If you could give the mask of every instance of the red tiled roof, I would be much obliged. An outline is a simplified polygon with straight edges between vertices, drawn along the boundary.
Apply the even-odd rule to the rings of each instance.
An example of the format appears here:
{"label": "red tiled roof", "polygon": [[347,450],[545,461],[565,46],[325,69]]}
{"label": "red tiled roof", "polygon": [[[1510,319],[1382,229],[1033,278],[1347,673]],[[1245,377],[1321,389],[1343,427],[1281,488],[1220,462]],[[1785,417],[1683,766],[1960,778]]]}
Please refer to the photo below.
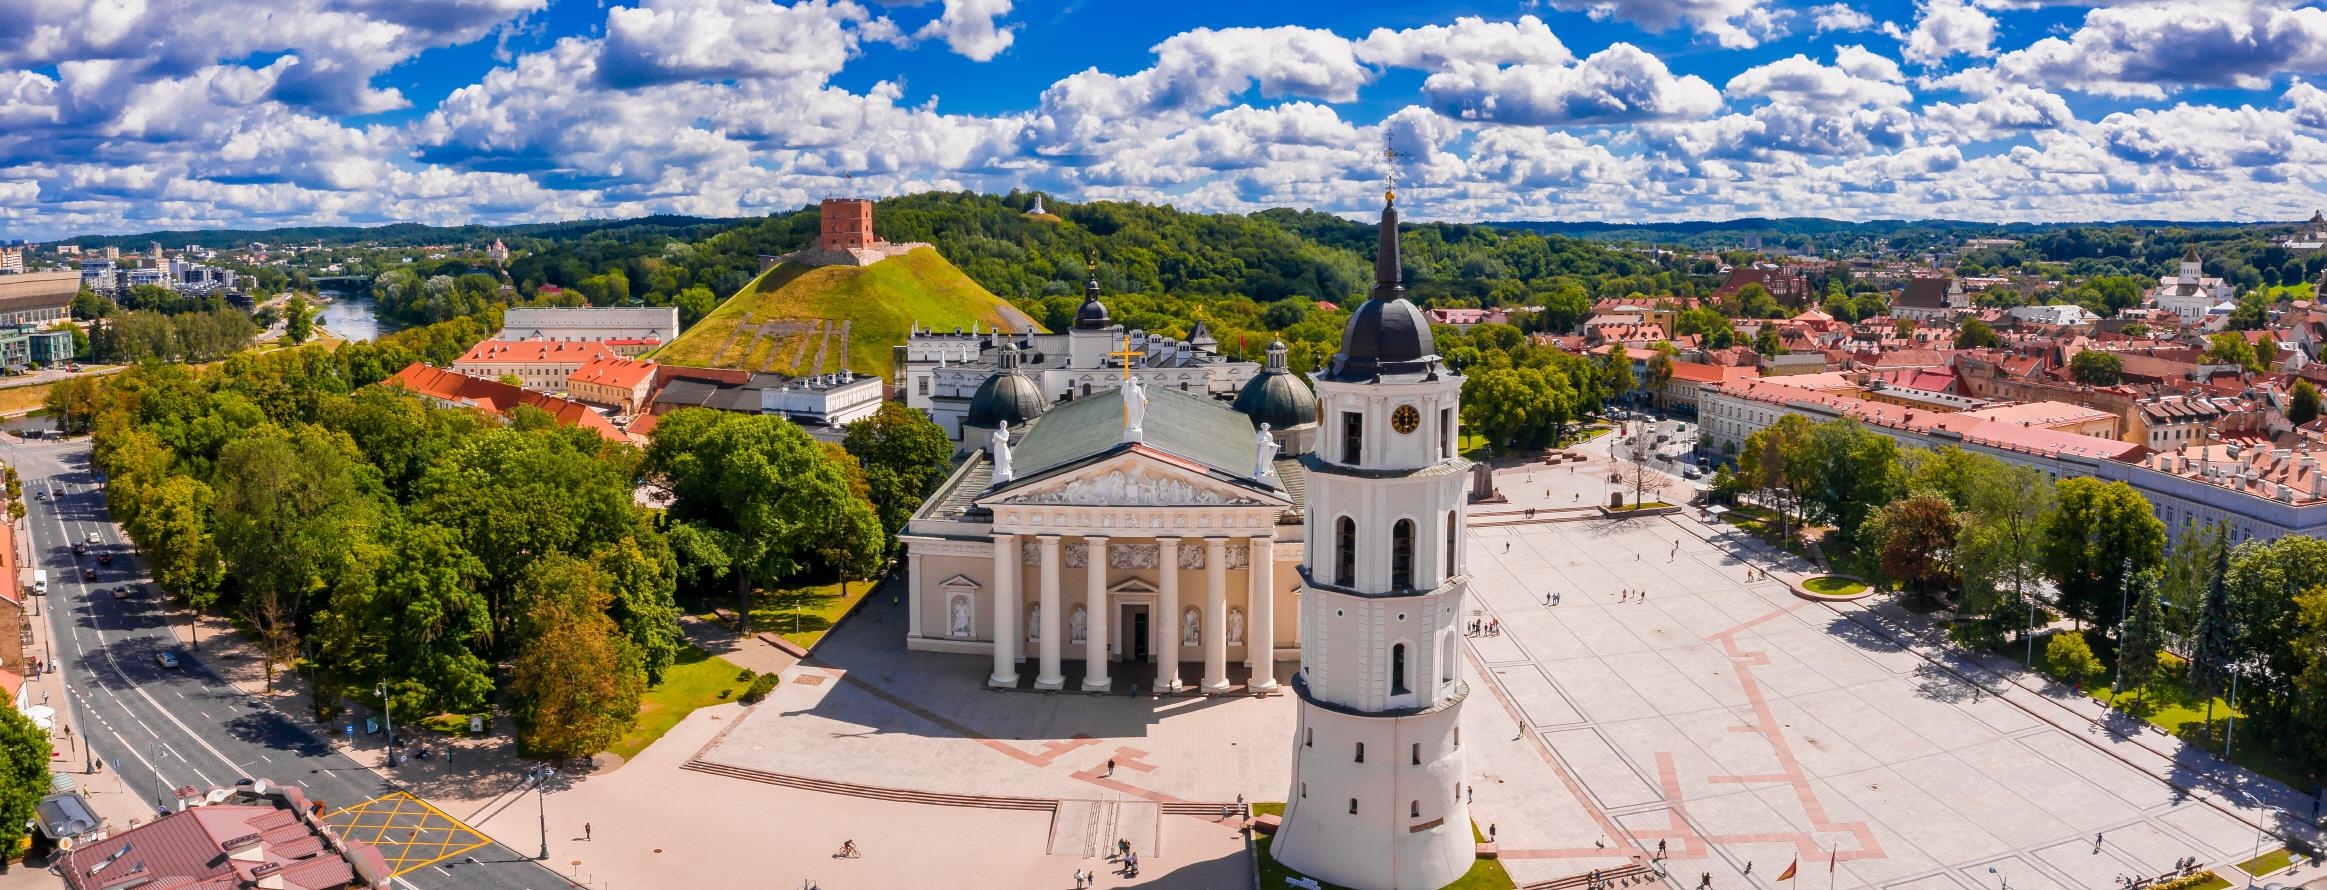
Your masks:
{"label": "red tiled roof", "polygon": [[439,369],[415,362],[384,382],[445,402],[477,408],[495,414],[506,414],[521,404],[549,412],[560,424],[591,429],[612,440],[626,441],[626,437],[603,416],[581,403],[546,395],[496,381],[486,380]]}
{"label": "red tiled roof", "polygon": [[531,340],[510,341],[504,340],[487,340],[477,344],[456,361],[455,365],[488,363],[511,364],[581,364],[599,357],[615,357],[610,349],[601,342],[574,342]]}
{"label": "red tiled roof", "polygon": [[1682,361],[1673,361],[1673,379],[1704,383],[1728,380],[1746,380],[1758,377],[1756,369],[1749,366],[1719,365]]}
{"label": "red tiled roof", "polygon": [[388,873],[383,856],[369,844],[346,840],[344,855],[323,841],[322,832],[329,830],[301,812],[309,803],[296,787],[282,787],[280,803],[240,802],[269,800],[241,792],[229,802],[191,808],[77,847],[63,856],[58,872],[67,888],[81,890],[136,885],[177,890],[238,890],[256,885],[258,878],[275,875],[286,890],[326,890],[372,886],[359,877],[355,862],[384,879]]}
{"label": "red tiled roof", "polygon": [[657,364],[647,360],[613,357],[601,357],[592,359],[567,377],[569,383],[584,383],[602,385],[625,389],[633,388],[653,378],[656,373]]}

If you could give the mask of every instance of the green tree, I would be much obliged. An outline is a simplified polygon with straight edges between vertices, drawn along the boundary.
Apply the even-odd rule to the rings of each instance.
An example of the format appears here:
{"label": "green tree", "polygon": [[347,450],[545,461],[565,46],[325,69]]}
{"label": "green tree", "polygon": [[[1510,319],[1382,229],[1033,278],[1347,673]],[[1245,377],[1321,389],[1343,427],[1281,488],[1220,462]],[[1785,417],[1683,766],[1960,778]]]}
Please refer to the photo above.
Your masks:
{"label": "green tree", "polygon": [[1785,355],[1788,351],[1774,326],[1765,324],[1757,331],[1754,341],[1754,352],[1766,357],[1771,356]]}
{"label": "green tree", "polygon": [[1749,435],[1739,458],[1739,477],[1774,506],[1779,514],[1781,533],[1790,533],[1792,521],[1802,508],[1803,493],[1809,489],[1812,465],[1806,453],[1815,430],[1814,425],[1801,415],[1789,413],[1770,426]]}
{"label": "green tree", "polygon": [[2119,624],[2130,581],[2162,562],[2165,538],[2164,529],[2144,497],[2125,483],[2080,477],[2059,480],[2056,489],[2058,507],[2043,531],[2039,557],[2044,570],[2059,591],[2059,605],[2065,614],[2108,631]]}
{"label": "green tree", "polygon": [[558,554],[531,563],[520,586],[520,598],[529,605],[522,632],[526,638],[511,666],[512,711],[518,724],[518,742],[528,754],[549,759],[586,756],[606,749],[634,725],[647,678],[637,652],[606,613],[611,599],[601,588],[599,575],[586,563]]}
{"label": "green tree", "polygon": [[2063,679],[2081,687],[2101,673],[2104,667],[2080,632],[2059,632],[2051,635],[2045,646],[2045,658],[2055,673]]}
{"label": "green tree", "polygon": [[872,501],[891,540],[923,502],[923,498],[943,480],[950,466],[953,447],[943,430],[921,413],[898,402],[884,402],[872,416],[848,425],[842,444],[846,451],[857,459],[870,487]]}
{"label": "green tree", "polygon": [[2195,687],[2208,698],[2207,725],[2212,724],[2212,697],[2222,690],[2232,665],[2239,656],[2235,619],[2227,585],[2230,553],[2227,529],[2220,523],[2212,523],[2202,529],[2187,529],[2168,560],[2165,571],[2169,584],[2195,596],[2184,595],[2194,616],[2189,635],[2191,639],[2190,679]]}
{"label": "green tree", "polygon": [[208,523],[214,495],[209,486],[191,476],[173,475],[149,489],[135,522],[129,524],[129,532],[147,553],[155,581],[189,606],[189,629],[195,646],[199,646],[199,618],[203,612],[217,603],[226,570]]}
{"label": "green tree", "polygon": [[1710,349],[1727,348],[1735,344],[1735,328],[1730,319],[1711,307],[1699,307],[1679,312],[1675,322],[1675,336],[1699,335],[1702,347]]}
{"label": "green tree", "polygon": [[1878,544],[1878,557],[1883,573],[1919,594],[1928,595],[1948,585],[1953,577],[1949,560],[1959,529],[1959,523],[1954,507],[1944,499],[1933,495],[1917,495],[1883,505],[1870,525],[1883,531]]}
{"label": "green tree", "polygon": [[1859,424],[1855,419],[1845,418],[1816,425],[1799,457],[1806,462],[1802,492],[1816,514],[1832,522],[1846,536],[1855,536],[1870,513],[1904,493],[1904,480],[1896,440]]}
{"label": "green tree", "polygon": [[2038,559],[2043,534],[2054,507],[2054,489],[2040,470],[1987,458],[1975,462],[1966,486],[1967,502],[1953,555],[1955,572],[1963,581],[1957,611],[1961,619],[1955,627],[1959,639],[1971,645],[1990,646],[2003,641],[2007,631],[2024,627],[2042,580]]}
{"label": "green tree", "polygon": [[1618,343],[1613,345],[1608,353],[1600,360],[1597,370],[1603,393],[1607,399],[1615,399],[1633,391],[1637,383],[1630,358],[1624,345]]}
{"label": "green tree", "polygon": [[51,792],[51,742],[46,733],[27,716],[10,707],[0,709],[0,849],[15,851],[28,834],[38,800]]}
{"label": "green tree", "polygon": [[2138,691],[2147,687],[2155,675],[2160,663],[2159,654],[2164,645],[2163,629],[2164,617],[2156,584],[2156,571],[2147,571],[2138,575],[2131,613],[2125,620],[2118,643],[2117,679],[2113,684],[2113,691],[2135,690],[2138,701]]}
{"label": "green tree", "polygon": [[1669,343],[1659,343],[1656,352],[1647,362],[1645,388],[1652,392],[1661,392],[1671,379],[1675,370],[1674,351]]}
{"label": "green tree", "polygon": [[2203,355],[2203,361],[2208,364],[2231,365],[2247,371],[2261,371],[2265,368],[2253,345],[2241,334],[2225,331],[2211,336],[2208,340],[2208,346]]}
{"label": "green tree", "polygon": [[2071,360],[2070,367],[2072,378],[2081,384],[2092,386],[2114,386],[2122,381],[2122,363],[2120,358],[2113,353],[2091,349],[2079,351]]}
{"label": "green tree", "polygon": [[111,300],[88,289],[82,289],[75,296],[70,305],[70,312],[73,318],[83,320],[91,320],[103,318],[111,314],[117,308]]}
{"label": "green tree", "polygon": [[1999,345],[2001,341],[1986,323],[1976,318],[1971,318],[1963,321],[1959,327],[1954,342],[1954,349],[1969,349],[1993,347]]}
{"label": "green tree", "polygon": [[345,574],[318,621],[322,648],[332,656],[324,668],[336,693],[353,697],[383,681],[397,711],[416,714],[473,713],[483,709],[492,690],[491,665],[481,654],[490,644],[491,623],[486,599],[477,589],[486,568],[460,545],[457,532],[440,526],[398,522],[385,529],[379,541],[362,544],[355,558],[362,568]]}
{"label": "green tree", "polygon": [[284,339],[294,345],[304,344],[313,334],[315,310],[301,295],[294,295],[289,298],[285,312]]}
{"label": "green tree", "polygon": [[671,517],[687,540],[674,542],[682,554],[716,551],[723,555],[719,567],[731,578],[746,625],[752,589],[810,570],[821,559],[840,558],[826,567],[845,577],[863,577],[876,565],[882,551],[880,524],[870,505],[852,491],[846,472],[795,424],[776,416],[732,414],[704,409],[683,409],[662,416],[647,452],[645,469],[672,493]]}
{"label": "green tree", "polygon": [[718,297],[708,288],[697,286],[681,290],[673,299],[672,303],[680,309],[682,327],[690,326],[715,310],[720,302]]}
{"label": "green tree", "polygon": [[2297,426],[2305,425],[2319,417],[2322,412],[2322,397],[2319,389],[2309,381],[2298,379],[2289,390],[2288,404],[2286,415],[2290,423]]}

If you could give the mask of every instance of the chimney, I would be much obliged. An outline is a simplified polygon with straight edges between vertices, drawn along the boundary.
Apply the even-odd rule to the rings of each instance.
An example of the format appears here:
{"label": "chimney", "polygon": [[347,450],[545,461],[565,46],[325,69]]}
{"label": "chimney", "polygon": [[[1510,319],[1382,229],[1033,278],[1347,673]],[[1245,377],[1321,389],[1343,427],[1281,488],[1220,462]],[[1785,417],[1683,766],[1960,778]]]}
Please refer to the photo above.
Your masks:
{"label": "chimney", "polygon": [[259,865],[251,871],[252,886],[261,890],[282,890],[286,886],[282,873],[285,867],[282,862],[270,862]]}
{"label": "chimney", "polygon": [[257,862],[263,860],[264,850],[261,834],[255,832],[228,839],[220,844],[221,849],[230,860],[241,862]]}

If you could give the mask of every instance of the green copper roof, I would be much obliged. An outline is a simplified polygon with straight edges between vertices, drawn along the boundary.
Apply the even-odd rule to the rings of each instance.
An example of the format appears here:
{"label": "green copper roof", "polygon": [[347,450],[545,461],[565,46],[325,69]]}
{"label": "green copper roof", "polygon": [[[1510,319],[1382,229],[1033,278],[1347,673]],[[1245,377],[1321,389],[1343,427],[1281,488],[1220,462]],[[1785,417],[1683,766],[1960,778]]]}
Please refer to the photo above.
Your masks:
{"label": "green copper roof", "polygon": [[[1202,464],[1224,475],[1250,480],[1257,452],[1251,420],[1213,399],[1164,387],[1149,387],[1147,412],[1142,426],[1143,445]],[[1037,420],[1023,438],[1013,443],[1014,483],[1029,480],[1055,469],[1124,448],[1121,394],[1106,390],[1055,406]],[[1275,476],[1262,480],[1265,487],[1282,488]]]}

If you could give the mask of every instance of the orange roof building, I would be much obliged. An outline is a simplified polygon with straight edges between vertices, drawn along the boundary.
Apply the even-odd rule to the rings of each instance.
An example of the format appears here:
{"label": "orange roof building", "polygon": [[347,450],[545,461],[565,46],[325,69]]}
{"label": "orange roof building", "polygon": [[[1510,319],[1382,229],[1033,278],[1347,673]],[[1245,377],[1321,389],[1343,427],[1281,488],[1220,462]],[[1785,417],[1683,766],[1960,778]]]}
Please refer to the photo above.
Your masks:
{"label": "orange roof building", "polygon": [[655,362],[630,358],[608,357],[592,359],[569,376],[565,390],[570,398],[585,402],[613,407],[626,415],[635,415],[642,412],[649,401],[658,367]]}
{"label": "orange roof building", "polygon": [[535,340],[487,340],[477,344],[453,363],[452,370],[463,375],[493,381],[514,376],[525,389],[543,393],[561,393],[565,391],[568,379],[584,365],[595,359],[616,357],[615,353],[602,343]]}
{"label": "orange roof building", "polygon": [[549,412],[559,424],[590,429],[613,441],[631,441],[603,415],[582,403],[551,396],[496,381],[438,369],[417,361],[383,382],[422,395],[443,406],[478,409],[501,417],[521,405]]}

